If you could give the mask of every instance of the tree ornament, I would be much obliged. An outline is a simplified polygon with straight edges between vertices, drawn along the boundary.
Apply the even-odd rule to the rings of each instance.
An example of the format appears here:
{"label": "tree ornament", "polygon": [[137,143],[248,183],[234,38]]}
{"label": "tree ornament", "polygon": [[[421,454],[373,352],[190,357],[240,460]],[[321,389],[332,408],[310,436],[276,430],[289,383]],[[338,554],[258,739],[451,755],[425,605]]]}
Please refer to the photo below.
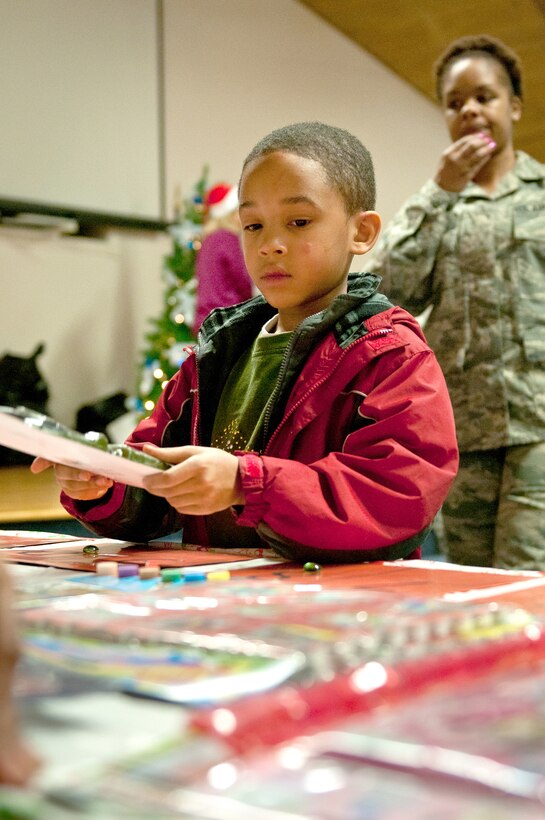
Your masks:
{"label": "tree ornament", "polygon": [[163,310],[159,317],[150,320],[151,328],[146,334],[147,347],[143,352],[137,380],[137,393],[132,404],[144,414],[151,412],[164,388],[165,382],[175,374],[186,355],[183,350],[195,341],[191,329],[195,313],[196,282],[195,275],[196,256],[201,246],[201,235],[206,210],[203,204],[205,192],[207,188],[208,168],[205,167],[190,199],[182,200],[180,190],[176,190],[175,221],[168,229],[172,242],[171,252],[163,259],[162,277],[164,288]]}

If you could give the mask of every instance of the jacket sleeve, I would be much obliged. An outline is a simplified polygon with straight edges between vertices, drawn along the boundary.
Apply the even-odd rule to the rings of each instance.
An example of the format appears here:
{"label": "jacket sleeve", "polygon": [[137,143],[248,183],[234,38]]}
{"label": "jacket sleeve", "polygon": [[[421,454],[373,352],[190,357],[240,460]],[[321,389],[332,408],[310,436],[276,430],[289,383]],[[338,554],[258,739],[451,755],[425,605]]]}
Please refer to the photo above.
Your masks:
{"label": "jacket sleeve", "polygon": [[446,229],[448,213],[457,199],[457,194],[445,191],[438,186],[433,180],[429,180],[418,193],[411,197],[386,228],[366,269],[379,274],[383,277],[381,288],[392,303],[400,305],[415,315],[420,314],[433,300],[433,275],[438,251]]}
{"label": "jacket sleeve", "polygon": [[260,537],[280,554],[296,559],[341,562],[397,559],[411,555],[421,544],[446,496],[457,470],[458,454],[451,404],[442,374],[432,351],[427,348],[401,361],[397,356],[385,356],[380,364],[382,372],[373,389],[363,396],[358,412],[359,421],[346,436],[342,451],[329,453],[313,463],[249,454],[238,456],[246,502],[237,523],[256,527]]}
{"label": "jacket sleeve", "polygon": [[[116,482],[104,497],[97,502],[84,502],[73,500],[62,492],[61,502],[67,511],[98,535],[132,541],[145,542],[180,529],[183,525],[183,517],[174,510],[165,499],[154,496],[141,489]],[[152,414],[140,422],[127,440],[127,444],[139,449],[146,441],[162,446],[180,445],[190,443],[191,411],[189,370],[192,365],[187,360],[165,388]]]}

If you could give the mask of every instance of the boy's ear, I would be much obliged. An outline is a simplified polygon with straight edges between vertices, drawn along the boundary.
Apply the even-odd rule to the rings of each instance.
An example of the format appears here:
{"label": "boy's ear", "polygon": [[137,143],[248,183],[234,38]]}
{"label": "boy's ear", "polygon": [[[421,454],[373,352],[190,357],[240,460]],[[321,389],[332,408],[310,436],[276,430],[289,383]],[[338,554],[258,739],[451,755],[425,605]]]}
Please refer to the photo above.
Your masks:
{"label": "boy's ear", "polygon": [[376,211],[361,211],[353,216],[354,234],[352,244],[351,252],[356,255],[361,255],[367,253],[375,244],[381,231],[381,217]]}

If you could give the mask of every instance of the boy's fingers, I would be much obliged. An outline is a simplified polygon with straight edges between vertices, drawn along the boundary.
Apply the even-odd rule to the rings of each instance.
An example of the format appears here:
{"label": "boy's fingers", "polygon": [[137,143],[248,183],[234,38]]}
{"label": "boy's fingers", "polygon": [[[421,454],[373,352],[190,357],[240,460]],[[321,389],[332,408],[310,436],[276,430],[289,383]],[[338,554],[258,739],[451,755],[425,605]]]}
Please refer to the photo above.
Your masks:
{"label": "boy's fingers", "polygon": [[[154,445],[144,445],[144,451],[170,465],[179,465],[196,455],[202,452],[203,448],[192,446],[187,446],[168,448],[161,448]],[[179,471],[165,470],[167,471],[160,471],[152,475],[144,476],[143,483],[144,488],[153,494],[162,495],[172,492],[172,488],[180,485],[183,481]],[[185,481],[189,480],[187,475]]]}
{"label": "boy's fingers", "polygon": [[145,452],[168,464],[178,464],[201,452],[203,448],[194,446],[169,447],[165,448],[159,447],[153,444],[145,444],[143,448]]}
{"label": "boy's fingers", "polygon": [[36,474],[40,473],[53,466],[53,462],[51,462],[41,457],[36,457],[30,465],[30,469],[32,473]]}

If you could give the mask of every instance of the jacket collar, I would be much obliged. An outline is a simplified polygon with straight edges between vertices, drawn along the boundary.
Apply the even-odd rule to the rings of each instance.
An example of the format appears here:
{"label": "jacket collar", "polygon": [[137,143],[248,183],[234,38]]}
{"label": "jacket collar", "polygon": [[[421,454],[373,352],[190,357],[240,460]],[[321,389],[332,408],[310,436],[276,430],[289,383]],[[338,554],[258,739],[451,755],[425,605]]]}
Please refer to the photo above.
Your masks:
{"label": "jacket collar", "polygon": [[[200,402],[200,439],[202,444],[209,444],[215,412],[227,375],[242,353],[257,336],[263,326],[276,312],[260,295],[245,302],[231,307],[215,309],[204,321],[199,334],[196,353],[200,384],[206,385],[206,401]],[[391,307],[388,299],[377,292],[382,277],[373,273],[356,273],[348,275],[348,293],[339,295],[326,310],[306,318],[293,332],[285,356],[281,388],[278,392],[281,400],[275,401],[271,430],[281,415],[284,401],[294,380],[309,354],[327,333],[333,332],[339,349],[345,348],[353,341],[366,334],[365,319]]]}
{"label": "jacket collar", "polygon": [[527,181],[534,181],[543,180],[545,177],[545,166],[529,155],[521,151],[517,151],[516,154],[517,160],[513,173],[517,175],[520,179]]}
{"label": "jacket collar", "polygon": [[472,199],[476,198],[497,199],[512,193],[521,187],[521,183],[530,182],[539,182],[543,183],[545,176],[545,166],[526,153],[521,151],[516,151],[516,165],[502,178],[497,187],[492,194],[488,194],[478,185],[472,182],[467,185],[459,195],[460,199]]}
{"label": "jacket collar", "polygon": [[[336,297],[327,309],[304,320],[297,330],[303,326],[308,329],[319,326],[328,328],[345,318],[352,323],[358,318],[365,318],[377,312],[376,306],[370,311],[366,310],[365,306],[370,297],[375,295],[382,279],[378,274],[361,272],[348,274],[348,291]],[[202,349],[221,329],[229,329],[244,324],[246,338],[252,338],[252,334],[256,335],[264,324],[277,313],[260,295],[242,303],[229,307],[215,309],[204,321],[199,334],[199,343]],[[385,309],[391,305],[384,297],[378,296],[385,302],[381,309]]]}

